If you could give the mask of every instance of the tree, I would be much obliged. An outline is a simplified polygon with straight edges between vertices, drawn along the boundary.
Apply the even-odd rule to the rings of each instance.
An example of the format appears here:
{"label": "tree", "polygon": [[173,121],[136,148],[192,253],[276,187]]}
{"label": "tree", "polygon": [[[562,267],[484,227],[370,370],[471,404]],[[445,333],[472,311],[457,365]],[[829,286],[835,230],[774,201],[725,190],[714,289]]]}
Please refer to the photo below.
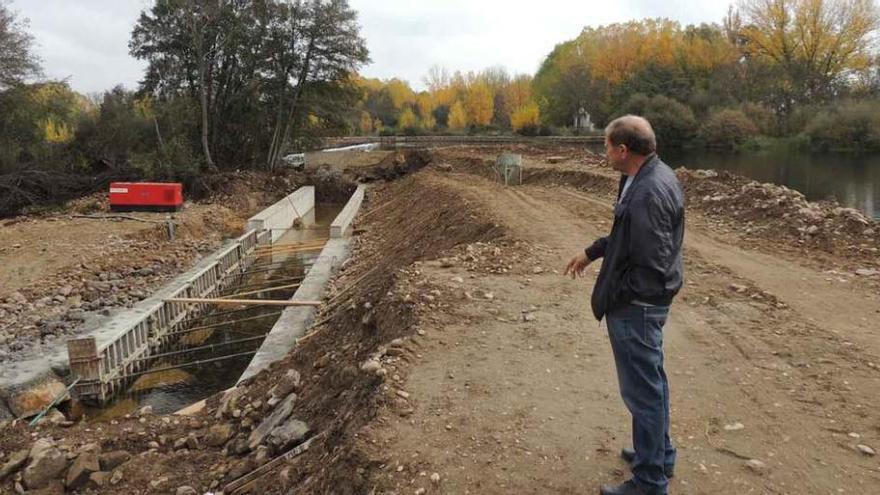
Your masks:
{"label": "tree", "polygon": [[398,130],[416,129],[419,125],[418,117],[415,114],[410,107],[406,107],[402,112],[398,122]]}
{"label": "tree", "polygon": [[[199,101],[202,115],[201,132],[205,158],[209,163],[215,154],[230,163],[256,159],[261,153],[268,168],[273,168],[288,145],[294,132],[304,133],[315,126],[342,125],[336,113],[357,96],[351,74],[369,58],[354,13],[346,0],[158,0],[149,11],[142,14],[133,32],[130,47],[132,55],[149,62],[141,90],[162,99],[184,95]],[[316,122],[308,120],[309,114],[321,116]]]}
{"label": "tree", "polygon": [[448,122],[447,125],[449,129],[458,130],[464,129],[468,126],[469,120],[467,112],[463,104],[457,100],[451,107],[448,118]]}
{"label": "tree", "polygon": [[464,103],[470,123],[476,126],[488,126],[492,121],[494,109],[494,97],[489,84],[483,81],[478,81],[468,88]]}
{"label": "tree", "polygon": [[871,62],[873,35],[880,25],[877,8],[872,0],[742,0],[739,5],[742,22],[739,32],[744,53],[747,57],[766,61],[780,69],[785,83],[779,88],[785,95],[786,102],[781,109],[786,113],[791,109],[790,101],[811,101],[826,99],[833,95],[848,73],[868,68]]}
{"label": "tree", "polygon": [[511,114],[511,125],[513,130],[517,132],[522,132],[528,130],[537,130],[540,123],[540,113],[538,105],[533,101],[523,105]]}
{"label": "tree", "polygon": [[9,10],[4,2],[0,0],[0,90],[6,89],[14,85],[21,84],[26,78],[40,75],[39,59],[32,53],[33,38],[26,32],[26,26],[17,20],[14,14]]}

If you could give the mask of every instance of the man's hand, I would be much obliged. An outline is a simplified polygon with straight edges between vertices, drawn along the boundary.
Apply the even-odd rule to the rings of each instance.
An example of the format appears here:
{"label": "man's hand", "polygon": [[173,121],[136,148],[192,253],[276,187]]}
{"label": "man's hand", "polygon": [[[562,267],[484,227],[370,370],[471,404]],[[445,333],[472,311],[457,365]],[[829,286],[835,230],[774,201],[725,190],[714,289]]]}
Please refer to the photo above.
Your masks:
{"label": "man's hand", "polygon": [[564,276],[570,275],[572,279],[583,276],[585,268],[592,262],[587,257],[585,252],[581,252],[570,261],[565,269]]}

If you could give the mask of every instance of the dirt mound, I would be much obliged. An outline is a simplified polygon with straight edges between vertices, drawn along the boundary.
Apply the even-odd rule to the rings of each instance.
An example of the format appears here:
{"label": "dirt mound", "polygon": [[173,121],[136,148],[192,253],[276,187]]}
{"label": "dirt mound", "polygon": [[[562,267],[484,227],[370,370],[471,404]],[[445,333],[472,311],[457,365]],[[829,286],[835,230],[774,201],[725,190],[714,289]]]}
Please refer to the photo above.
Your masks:
{"label": "dirt mound", "polygon": [[807,201],[803,194],[787,187],[753,181],[725,172],[679,169],[677,173],[689,199],[689,207],[701,209],[707,215],[725,219],[728,224],[736,224],[747,234],[784,242],[793,242],[801,246],[830,252],[835,254],[862,255],[874,259],[880,247],[880,225],[853,208],[843,208],[833,201],[813,202]]}

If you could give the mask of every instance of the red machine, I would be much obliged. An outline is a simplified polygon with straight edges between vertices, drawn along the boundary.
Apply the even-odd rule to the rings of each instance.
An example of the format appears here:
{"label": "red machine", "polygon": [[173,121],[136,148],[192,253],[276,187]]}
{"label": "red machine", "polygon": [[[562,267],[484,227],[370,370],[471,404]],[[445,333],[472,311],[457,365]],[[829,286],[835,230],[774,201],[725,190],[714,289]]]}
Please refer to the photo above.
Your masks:
{"label": "red machine", "polygon": [[178,183],[110,183],[110,203],[112,211],[177,211],[182,207],[183,201],[182,184]]}

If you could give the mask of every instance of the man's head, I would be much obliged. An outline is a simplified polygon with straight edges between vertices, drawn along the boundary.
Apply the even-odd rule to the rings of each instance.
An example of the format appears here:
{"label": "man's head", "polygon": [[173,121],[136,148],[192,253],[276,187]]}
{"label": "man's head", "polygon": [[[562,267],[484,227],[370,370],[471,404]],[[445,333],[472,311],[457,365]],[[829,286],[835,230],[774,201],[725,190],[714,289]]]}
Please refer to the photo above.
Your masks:
{"label": "man's head", "polygon": [[656,138],[650,123],[642,117],[631,115],[627,115],[618,118],[609,123],[605,130],[605,144],[607,158],[612,168],[627,175],[633,175],[645,161],[646,157],[656,151]]}

